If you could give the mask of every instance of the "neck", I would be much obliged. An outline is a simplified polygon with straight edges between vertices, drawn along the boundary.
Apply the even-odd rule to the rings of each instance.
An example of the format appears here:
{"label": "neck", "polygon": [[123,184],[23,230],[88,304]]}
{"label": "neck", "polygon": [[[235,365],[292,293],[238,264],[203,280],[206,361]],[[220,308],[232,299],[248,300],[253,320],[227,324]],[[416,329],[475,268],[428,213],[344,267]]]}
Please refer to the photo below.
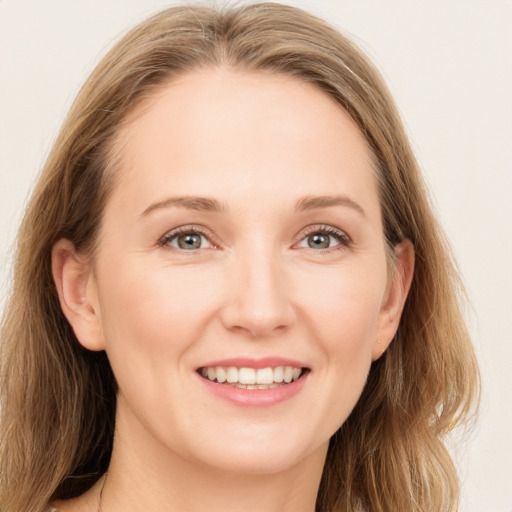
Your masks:
{"label": "neck", "polygon": [[262,512],[314,512],[316,499],[326,454],[327,446],[321,446],[292,466],[268,473],[261,472],[253,473],[213,467],[197,462],[188,460],[155,442],[144,429],[118,418],[113,454],[102,499],[102,512],[158,510],[162,512],[185,510],[192,512],[210,512],[217,509],[226,512]]}

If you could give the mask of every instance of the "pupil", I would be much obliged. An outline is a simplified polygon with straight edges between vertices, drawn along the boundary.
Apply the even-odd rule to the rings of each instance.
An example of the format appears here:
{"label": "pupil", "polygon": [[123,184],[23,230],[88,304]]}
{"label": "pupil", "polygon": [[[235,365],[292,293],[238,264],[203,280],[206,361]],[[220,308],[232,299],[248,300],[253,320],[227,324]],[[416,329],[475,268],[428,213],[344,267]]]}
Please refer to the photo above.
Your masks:
{"label": "pupil", "polygon": [[200,248],[201,244],[201,236],[193,234],[187,234],[179,237],[178,242],[179,247],[183,249],[196,249]]}
{"label": "pupil", "polygon": [[313,234],[308,237],[308,243],[309,247],[314,248],[328,248],[329,246],[329,237],[328,235],[316,233],[317,234]]}

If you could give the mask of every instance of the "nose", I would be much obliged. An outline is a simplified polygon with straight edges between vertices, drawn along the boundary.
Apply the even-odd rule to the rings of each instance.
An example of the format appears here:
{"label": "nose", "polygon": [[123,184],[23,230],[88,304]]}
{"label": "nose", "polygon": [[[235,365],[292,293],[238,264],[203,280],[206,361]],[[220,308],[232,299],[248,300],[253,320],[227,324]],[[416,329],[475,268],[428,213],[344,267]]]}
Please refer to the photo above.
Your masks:
{"label": "nose", "polygon": [[220,314],[222,323],[227,330],[242,332],[254,338],[265,338],[287,330],[293,324],[295,317],[294,309],[290,300],[290,286],[280,258],[271,251],[257,251],[253,249],[250,254],[239,255],[234,265],[230,268],[226,280],[225,301]]}

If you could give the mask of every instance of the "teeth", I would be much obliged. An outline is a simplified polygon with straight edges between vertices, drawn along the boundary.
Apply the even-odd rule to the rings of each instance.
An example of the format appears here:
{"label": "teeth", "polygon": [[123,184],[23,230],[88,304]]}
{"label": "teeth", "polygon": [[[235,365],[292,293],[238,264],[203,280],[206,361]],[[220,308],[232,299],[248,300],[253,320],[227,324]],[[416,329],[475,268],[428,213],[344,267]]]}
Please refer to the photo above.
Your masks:
{"label": "teeth", "polygon": [[239,377],[238,381],[242,384],[256,384],[256,373],[255,369],[251,368],[240,368],[239,371]]}
{"label": "teeth", "polygon": [[272,384],[274,381],[274,373],[272,369],[273,368],[267,367],[269,368],[264,368],[256,370],[256,382],[259,384]]}
{"label": "teeth", "polygon": [[289,383],[298,379],[302,373],[302,369],[289,366],[279,366],[274,368],[270,367],[256,369],[245,367],[240,368],[232,367],[203,367],[200,371],[201,375],[211,381],[230,384],[240,388],[253,389],[263,389],[274,388],[283,383]]}
{"label": "teeth", "polygon": [[229,367],[226,371],[226,379],[228,383],[235,383],[239,381],[239,372],[237,368],[233,367]]}
{"label": "teeth", "polygon": [[227,378],[225,369],[221,367],[217,367],[216,370],[216,378],[219,383],[221,383],[225,382]]}
{"label": "teeth", "polygon": [[280,386],[281,384],[274,383],[266,385],[267,384],[247,384],[235,383],[227,384],[227,385],[242,389],[272,389]]}

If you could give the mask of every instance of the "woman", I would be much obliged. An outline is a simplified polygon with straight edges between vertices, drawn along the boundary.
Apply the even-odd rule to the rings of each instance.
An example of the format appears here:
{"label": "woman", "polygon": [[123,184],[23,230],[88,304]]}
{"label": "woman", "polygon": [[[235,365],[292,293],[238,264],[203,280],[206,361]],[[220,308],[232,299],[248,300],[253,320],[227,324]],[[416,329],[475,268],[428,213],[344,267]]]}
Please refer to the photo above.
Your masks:
{"label": "woman", "polygon": [[375,69],[353,45],[330,26],[300,10],[276,4],[259,4],[220,11],[202,7],[171,8],[137,26],[102,60],[78,96],[45,167],[21,227],[13,291],[2,328],[2,420],[0,504],[1,512],[46,511],[50,503],[62,512],[134,510],[427,511],[456,510],[458,489],[456,473],[442,440],[450,429],[470,416],[477,392],[477,368],[457,299],[459,284],[444,237],[431,211],[418,168],[389,93]]}

